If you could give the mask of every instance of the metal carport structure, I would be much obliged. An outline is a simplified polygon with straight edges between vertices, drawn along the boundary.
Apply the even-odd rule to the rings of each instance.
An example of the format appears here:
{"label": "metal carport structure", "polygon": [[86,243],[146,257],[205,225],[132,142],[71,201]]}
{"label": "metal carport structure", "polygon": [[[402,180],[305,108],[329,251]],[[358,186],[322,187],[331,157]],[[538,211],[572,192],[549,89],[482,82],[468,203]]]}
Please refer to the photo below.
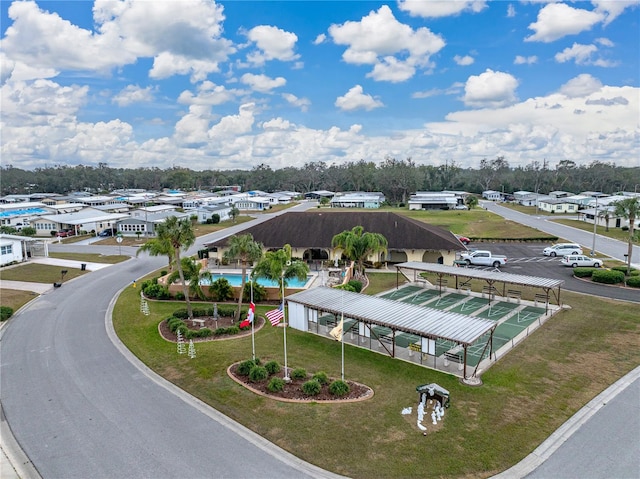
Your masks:
{"label": "metal carport structure", "polygon": [[[440,339],[449,341],[464,349],[464,359],[463,378],[467,379],[466,369],[467,365],[467,347],[489,332],[485,348],[491,348],[493,332],[497,324],[493,321],[396,301],[389,299],[325,287],[316,287],[285,297],[288,305],[289,326],[302,331],[311,331],[319,334],[319,313],[329,313],[335,316],[355,320],[351,327],[358,326],[358,334],[363,336],[367,329],[370,337],[371,333],[391,357],[396,357],[395,339],[398,332],[405,333],[420,337],[420,352],[436,357],[435,340]],[[372,326],[378,326],[391,329],[391,338],[378,336]],[[310,329],[315,322],[316,331]],[[349,332],[348,328],[343,334]],[[390,350],[386,343],[390,344]]]}
{"label": "metal carport structure", "polygon": [[[477,279],[485,281],[489,288],[489,299],[497,290],[493,285],[497,283],[502,283],[502,296],[507,297],[507,284],[511,284],[543,289],[546,308],[546,313],[548,313],[548,309],[550,293],[553,293],[558,305],[560,306],[560,295],[561,287],[566,281],[553,279],[508,273],[500,271],[488,271],[465,267],[448,266],[439,264],[416,262],[407,262],[395,265],[398,274],[402,273],[410,280],[417,282],[418,278],[419,272],[423,272],[434,273],[439,279],[440,287],[442,287],[442,278],[445,276],[451,276],[455,277],[455,289],[459,289],[460,284],[459,279],[461,277],[469,279]],[[413,271],[413,279],[407,274],[400,270],[406,270]]]}

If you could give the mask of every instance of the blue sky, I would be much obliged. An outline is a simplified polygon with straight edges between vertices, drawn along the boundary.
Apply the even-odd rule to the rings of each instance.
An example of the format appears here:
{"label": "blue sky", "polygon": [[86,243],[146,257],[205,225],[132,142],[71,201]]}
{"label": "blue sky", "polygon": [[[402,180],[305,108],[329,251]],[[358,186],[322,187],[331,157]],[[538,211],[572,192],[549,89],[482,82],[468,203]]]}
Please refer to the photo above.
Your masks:
{"label": "blue sky", "polygon": [[123,168],[180,166],[195,169],[250,169],[264,163],[275,169],[321,161],[334,165],[362,159],[378,163],[389,157],[435,165],[454,162],[463,168],[477,167],[482,159],[504,156],[512,167],[571,160],[580,165],[600,161],[640,168],[640,1],[549,2],[545,1],[244,1],[174,0],[160,1],[0,1],[2,113],[0,121],[2,164],[28,169],[57,165],[106,165]]}

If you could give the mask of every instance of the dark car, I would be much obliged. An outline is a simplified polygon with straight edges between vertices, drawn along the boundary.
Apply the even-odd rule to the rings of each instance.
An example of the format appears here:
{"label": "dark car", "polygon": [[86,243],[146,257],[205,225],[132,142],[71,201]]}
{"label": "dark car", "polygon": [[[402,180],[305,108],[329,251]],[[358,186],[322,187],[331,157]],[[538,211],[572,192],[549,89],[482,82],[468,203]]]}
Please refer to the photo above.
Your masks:
{"label": "dark car", "polygon": [[102,231],[98,234],[98,236],[103,237],[110,237],[115,235],[115,230],[110,228]]}

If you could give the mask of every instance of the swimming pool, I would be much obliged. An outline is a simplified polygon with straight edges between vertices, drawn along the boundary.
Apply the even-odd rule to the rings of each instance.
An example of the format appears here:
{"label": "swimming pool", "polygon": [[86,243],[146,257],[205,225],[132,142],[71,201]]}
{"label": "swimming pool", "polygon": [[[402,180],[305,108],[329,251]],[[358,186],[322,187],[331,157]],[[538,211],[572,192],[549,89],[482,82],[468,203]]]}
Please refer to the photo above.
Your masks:
{"label": "swimming pool", "polygon": [[[211,272],[212,279],[210,283],[208,280],[202,279],[200,281],[200,286],[207,286],[221,278],[224,278],[228,280],[231,286],[240,287],[242,275],[237,273],[229,273]],[[310,274],[305,281],[300,281],[296,278],[289,279],[287,283],[287,288],[305,288],[313,277]],[[270,287],[275,288],[280,287],[278,283],[262,277],[259,277],[255,282],[264,287]],[[247,283],[248,281],[248,275],[247,277]]]}

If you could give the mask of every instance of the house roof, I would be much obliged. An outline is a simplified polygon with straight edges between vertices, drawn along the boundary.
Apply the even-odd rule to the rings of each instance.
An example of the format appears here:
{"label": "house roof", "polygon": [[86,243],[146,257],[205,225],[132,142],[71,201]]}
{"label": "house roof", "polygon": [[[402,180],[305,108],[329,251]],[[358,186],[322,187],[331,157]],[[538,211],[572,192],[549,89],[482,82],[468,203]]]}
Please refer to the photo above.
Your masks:
{"label": "house roof", "polygon": [[[306,248],[330,247],[333,236],[357,226],[362,226],[365,232],[381,233],[388,240],[388,249],[414,249],[462,251],[466,249],[450,231],[391,212],[346,212],[332,211],[330,212],[289,212],[247,229],[244,233],[250,233],[255,240],[267,248],[280,248],[285,244],[289,244],[293,247]],[[228,241],[229,237],[207,244],[204,247],[215,246],[225,247]]]}

